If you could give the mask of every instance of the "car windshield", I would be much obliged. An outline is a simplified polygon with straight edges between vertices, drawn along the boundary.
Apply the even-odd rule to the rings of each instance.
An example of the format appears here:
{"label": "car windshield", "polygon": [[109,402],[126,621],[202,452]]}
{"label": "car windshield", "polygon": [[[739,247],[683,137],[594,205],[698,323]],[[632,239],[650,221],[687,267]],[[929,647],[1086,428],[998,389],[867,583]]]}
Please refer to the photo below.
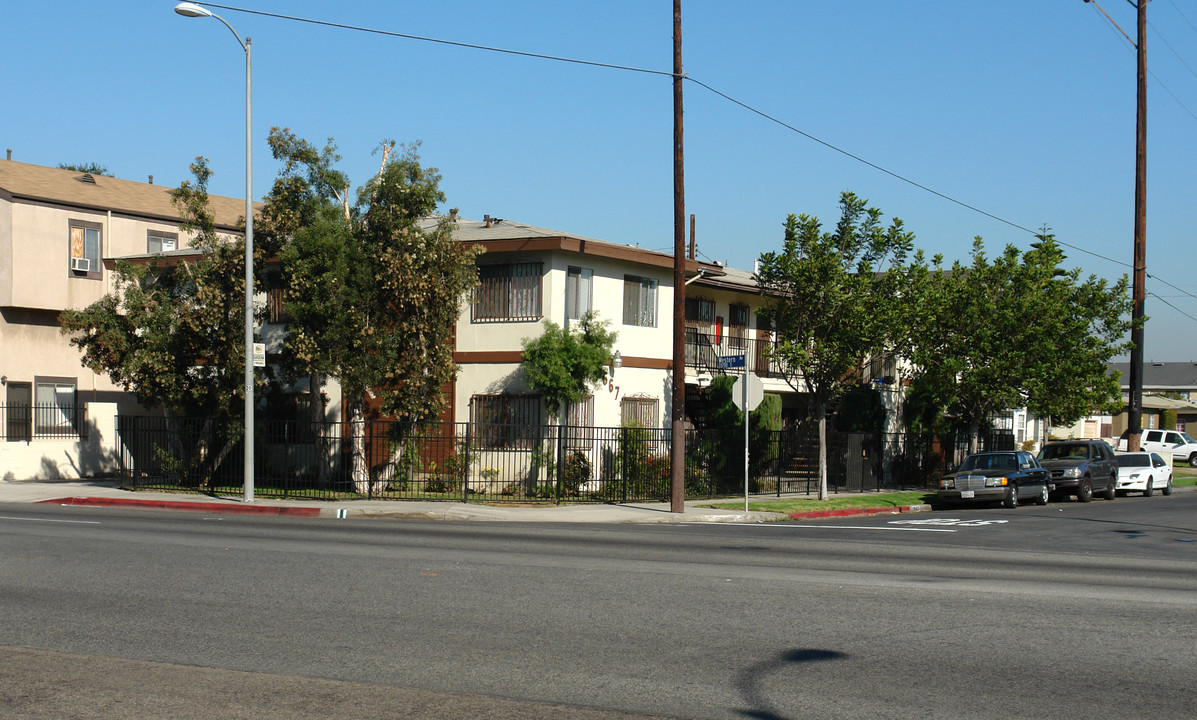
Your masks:
{"label": "car windshield", "polygon": [[1119,467],[1148,467],[1150,463],[1148,455],[1121,455],[1116,458]]}
{"label": "car windshield", "polygon": [[1062,444],[1060,445],[1047,445],[1039,452],[1039,460],[1076,459],[1087,459],[1087,446],[1083,444]]}
{"label": "car windshield", "polygon": [[958,469],[963,471],[978,470],[1015,470],[1018,466],[1017,460],[1013,454],[980,454],[968,456]]}
{"label": "car windshield", "polygon": [[1185,444],[1191,444],[1195,442],[1192,437],[1185,433],[1179,433]]}

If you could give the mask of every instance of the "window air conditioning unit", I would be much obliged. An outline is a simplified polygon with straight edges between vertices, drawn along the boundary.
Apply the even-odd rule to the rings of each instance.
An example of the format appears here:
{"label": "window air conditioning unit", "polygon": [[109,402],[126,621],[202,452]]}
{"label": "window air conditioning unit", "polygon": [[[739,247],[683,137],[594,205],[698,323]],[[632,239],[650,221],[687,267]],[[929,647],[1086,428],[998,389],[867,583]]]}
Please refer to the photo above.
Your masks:
{"label": "window air conditioning unit", "polygon": [[75,257],[71,257],[71,270],[78,272],[90,272],[90,258]]}

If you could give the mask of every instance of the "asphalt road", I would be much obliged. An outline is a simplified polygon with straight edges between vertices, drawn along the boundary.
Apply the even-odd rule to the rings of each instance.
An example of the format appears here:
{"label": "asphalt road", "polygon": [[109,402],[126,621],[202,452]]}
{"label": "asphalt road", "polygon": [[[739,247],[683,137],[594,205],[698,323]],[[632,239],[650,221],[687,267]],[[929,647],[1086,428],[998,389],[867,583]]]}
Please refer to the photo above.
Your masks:
{"label": "asphalt road", "polygon": [[1197,657],[1197,492],[1118,501],[747,526],[709,525],[596,526],[273,519],[35,506],[0,506],[0,718],[478,717],[897,718],[1191,717],[1197,698],[1192,676]]}

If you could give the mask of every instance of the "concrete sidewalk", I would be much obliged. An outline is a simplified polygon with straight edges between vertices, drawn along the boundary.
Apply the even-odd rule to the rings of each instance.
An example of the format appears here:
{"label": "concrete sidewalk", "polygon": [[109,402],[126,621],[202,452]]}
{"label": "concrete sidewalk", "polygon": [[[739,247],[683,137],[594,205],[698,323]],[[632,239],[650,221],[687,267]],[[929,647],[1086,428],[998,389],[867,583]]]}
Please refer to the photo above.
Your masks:
{"label": "concrete sidewalk", "polygon": [[[215,497],[207,495],[124,490],[111,481],[99,480],[69,481],[0,481],[0,503],[38,503],[100,507],[104,506],[227,514],[249,514],[300,517],[420,519],[428,520],[593,523],[636,523],[721,522],[760,523],[791,519],[868,514],[864,511],[827,511],[790,515],[772,512],[716,509],[702,506],[716,502],[708,499],[686,501],[684,513],[671,513],[669,503],[585,504],[534,506],[452,502],[376,500],[348,501],[321,501],[261,499],[246,504],[241,498]],[[914,506],[906,508],[889,508],[880,512],[905,512],[929,510],[929,506]],[[717,502],[737,502],[736,497]]]}

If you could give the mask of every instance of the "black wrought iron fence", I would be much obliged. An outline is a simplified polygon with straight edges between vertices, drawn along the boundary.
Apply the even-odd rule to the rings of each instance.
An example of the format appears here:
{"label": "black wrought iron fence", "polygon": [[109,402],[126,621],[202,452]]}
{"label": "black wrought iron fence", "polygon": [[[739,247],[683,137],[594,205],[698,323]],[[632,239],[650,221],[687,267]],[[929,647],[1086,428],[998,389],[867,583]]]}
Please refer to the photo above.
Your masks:
{"label": "black wrought iron fence", "polygon": [[88,435],[86,405],[70,405],[9,403],[0,405],[0,440],[13,442],[28,441],[35,439],[86,439]]}
{"label": "black wrought iron fence", "polygon": [[[514,435],[501,426],[478,423],[438,423],[416,424],[381,421],[312,423],[299,421],[261,420],[255,423],[255,494],[259,496],[322,499],[413,499],[498,502],[507,501],[631,502],[668,499],[671,481],[671,432],[664,428],[628,427],[532,426]],[[241,494],[244,481],[242,427],[238,421],[122,416],[117,419],[120,472],[130,486],[187,489],[215,494]],[[955,441],[900,435],[827,433],[828,488],[835,493],[930,487],[958,460]],[[755,495],[812,494],[818,490],[819,444],[812,427],[754,437],[749,455],[748,492]],[[685,435],[685,492],[691,498],[738,496],[745,491],[743,434],[716,430],[689,430]]]}

